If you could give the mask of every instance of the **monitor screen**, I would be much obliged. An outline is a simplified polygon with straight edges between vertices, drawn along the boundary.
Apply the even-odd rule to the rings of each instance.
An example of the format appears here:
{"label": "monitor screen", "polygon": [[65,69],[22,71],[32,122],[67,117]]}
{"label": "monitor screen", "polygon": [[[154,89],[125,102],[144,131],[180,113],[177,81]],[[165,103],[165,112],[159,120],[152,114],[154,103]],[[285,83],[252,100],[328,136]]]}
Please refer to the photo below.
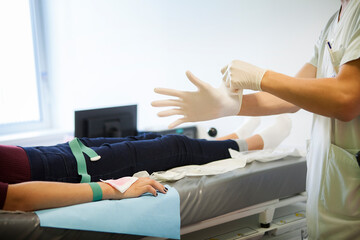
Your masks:
{"label": "monitor screen", "polygon": [[85,110],[75,111],[75,137],[118,137],[133,136],[137,135],[137,105],[128,105],[126,106],[122,106],[106,108],[102,108]]}

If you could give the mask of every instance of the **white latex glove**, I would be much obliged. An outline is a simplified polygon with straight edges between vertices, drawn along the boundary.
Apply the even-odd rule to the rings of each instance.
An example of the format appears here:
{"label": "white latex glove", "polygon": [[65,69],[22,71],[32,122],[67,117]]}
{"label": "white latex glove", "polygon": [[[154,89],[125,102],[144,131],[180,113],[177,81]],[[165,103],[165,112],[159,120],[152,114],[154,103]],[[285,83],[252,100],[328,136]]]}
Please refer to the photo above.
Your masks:
{"label": "white latex glove", "polygon": [[242,89],[249,89],[254,90],[261,91],[261,81],[266,70],[260,68],[245,62],[238,60],[233,60],[230,64],[224,67],[221,71],[223,75],[223,81],[225,82],[225,86],[229,88],[231,92],[235,93]]}
{"label": "white latex glove", "polygon": [[227,116],[237,115],[240,110],[242,99],[242,90],[236,95],[231,94],[225,86],[222,83],[219,88],[214,88],[209,84],[200,80],[187,70],[186,74],[188,78],[199,90],[193,92],[162,88],[155,88],[154,91],[159,94],[177,97],[177,99],[170,99],[153,101],[151,104],[155,107],[176,107],[172,109],[163,111],[158,113],[158,116],[165,117],[176,115],[180,115],[184,116],[169,124],[169,128],[173,128],[183,123],[209,120]]}

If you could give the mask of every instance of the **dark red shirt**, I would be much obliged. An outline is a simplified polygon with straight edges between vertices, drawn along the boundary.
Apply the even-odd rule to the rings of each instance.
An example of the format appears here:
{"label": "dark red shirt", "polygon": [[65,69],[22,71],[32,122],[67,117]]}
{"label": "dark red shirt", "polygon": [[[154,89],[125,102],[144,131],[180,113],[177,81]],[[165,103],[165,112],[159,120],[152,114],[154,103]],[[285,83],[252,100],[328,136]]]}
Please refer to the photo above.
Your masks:
{"label": "dark red shirt", "polygon": [[29,161],[26,152],[20,147],[14,146],[0,145],[0,209],[2,209],[4,205],[7,193],[8,185],[9,184],[19,183],[31,180],[31,175]]}

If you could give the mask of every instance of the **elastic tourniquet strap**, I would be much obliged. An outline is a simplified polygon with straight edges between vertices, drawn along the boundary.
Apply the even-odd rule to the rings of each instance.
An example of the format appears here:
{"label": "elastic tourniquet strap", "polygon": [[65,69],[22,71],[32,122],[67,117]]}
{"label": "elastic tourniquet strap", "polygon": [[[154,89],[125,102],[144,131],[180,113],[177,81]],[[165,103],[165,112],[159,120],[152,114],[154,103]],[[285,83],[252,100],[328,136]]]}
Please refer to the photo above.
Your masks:
{"label": "elastic tourniquet strap", "polygon": [[97,201],[102,200],[102,190],[99,184],[95,182],[88,183],[90,186],[93,192],[93,201]]}
{"label": "elastic tourniquet strap", "polygon": [[81,183],[89,183],[91,180],[91,178],[87,171],[86,163],[85,158],[83,154],[84,153],[88,156],[89,156],[91,161],[96,161],[100,159],[100,157],[95,151],[90,148],[85,146],[78,138],[74,138],[73,140],[69,142],[69,145],[72,152],[76,159],[77,163],[78,170],[78,174],[81,175]]}

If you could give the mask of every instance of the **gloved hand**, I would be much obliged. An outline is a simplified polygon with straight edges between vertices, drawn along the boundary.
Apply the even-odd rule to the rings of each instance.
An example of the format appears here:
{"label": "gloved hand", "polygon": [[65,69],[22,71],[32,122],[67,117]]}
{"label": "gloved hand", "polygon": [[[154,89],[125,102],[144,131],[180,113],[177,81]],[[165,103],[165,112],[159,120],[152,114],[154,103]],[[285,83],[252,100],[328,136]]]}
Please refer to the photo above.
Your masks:
{"label": "gloved hand", "polygon": [[226,116],[237,115],[240,110],[242,99],[242,91],[235,95],[230,94],[228,90],[223,84],[218,88],[214,88],[209,84],[200,80],[187,70],[186,74],[188,78],[199,90],[192,92],[161,88],[154,89],[155,92],[161,94],[176,97],[178,99],[171,99],[154,101],[150,104],[155,107],[176,107],[172,109],[163,111],[158,113],[158,116],[163,117],[178,115],[184,115],[169,125],[169,128],[173,128],[183,123],[210,120]]}
{"label": "gloved hand", "polygon": [[233,60],[230,64],[224,67],[221,71],[223,75],[223,81],[225,82],[225,86],[229,88],[231,92],[235,93],[242,89],[248,89],[261,91],[261,81],[266,71],[266,70],[260,68],[245,62],[238,60]]}

